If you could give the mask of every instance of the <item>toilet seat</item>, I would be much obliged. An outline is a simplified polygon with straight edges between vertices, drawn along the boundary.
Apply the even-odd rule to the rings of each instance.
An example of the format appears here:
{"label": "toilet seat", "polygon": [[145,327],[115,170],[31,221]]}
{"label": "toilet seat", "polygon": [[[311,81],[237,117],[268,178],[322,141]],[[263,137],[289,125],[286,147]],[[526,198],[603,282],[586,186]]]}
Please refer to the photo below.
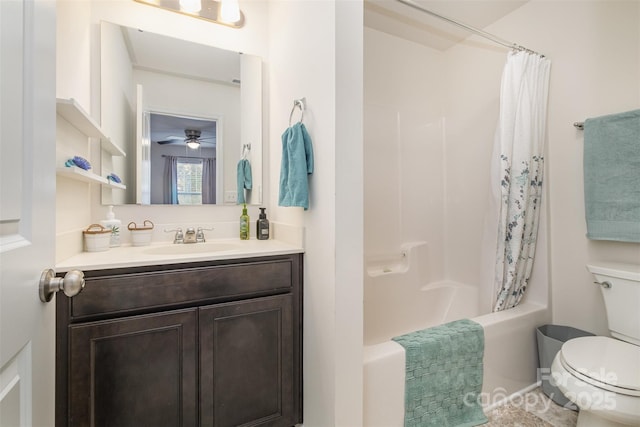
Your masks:
{"label": "toilet seat", "polygon": [[596,387],[620,394],[636,397],[640,397],[640,347],[612,338],[600,336],[579,337],[568,341],[561,347],[559,359],[563,367],[577,378]]}

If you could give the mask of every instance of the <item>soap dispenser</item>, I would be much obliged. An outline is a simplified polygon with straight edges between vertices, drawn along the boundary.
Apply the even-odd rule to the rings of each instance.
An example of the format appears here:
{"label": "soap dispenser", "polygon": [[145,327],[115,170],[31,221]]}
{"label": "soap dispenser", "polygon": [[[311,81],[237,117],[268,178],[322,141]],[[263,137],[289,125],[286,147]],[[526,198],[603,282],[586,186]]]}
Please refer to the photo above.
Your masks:
{"label": "soap dispenser", "polygon": [[109,247],[117,247],[121,245],[120,236],[121,220],[115,218],[115,215],[113,211],[113,206],[111,205],[107,214],[107,219],[99,221],[102,226],[111,230],[110,243]]}
{"label": "soap dispenser", "polygon": [[269,222],[265,212],[266,208],[260,208],[259,218],[257,221],[257,228],[256,235],[257,239],[262,240],[268,240],[270,236],[269,235]]}
{"label": "soap dispenser", "polygon": [[240,217],[240,240],[250,240],[250,218],[247,212],[246,202],[243,206],[242,214]]}

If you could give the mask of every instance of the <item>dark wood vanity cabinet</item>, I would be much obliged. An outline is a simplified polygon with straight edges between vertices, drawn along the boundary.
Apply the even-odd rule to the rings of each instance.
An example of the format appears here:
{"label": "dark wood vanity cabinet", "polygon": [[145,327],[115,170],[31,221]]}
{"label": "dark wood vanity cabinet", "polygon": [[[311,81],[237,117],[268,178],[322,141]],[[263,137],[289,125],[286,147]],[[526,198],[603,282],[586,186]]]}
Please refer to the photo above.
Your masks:
{"label": "dark wood vanity cabinet", "polygon": [[86,288],[74,298],[57,295],[56,426],[136,426],[292,426],[302,421],[302,254],[258,258],[94,271],[85,272]]}

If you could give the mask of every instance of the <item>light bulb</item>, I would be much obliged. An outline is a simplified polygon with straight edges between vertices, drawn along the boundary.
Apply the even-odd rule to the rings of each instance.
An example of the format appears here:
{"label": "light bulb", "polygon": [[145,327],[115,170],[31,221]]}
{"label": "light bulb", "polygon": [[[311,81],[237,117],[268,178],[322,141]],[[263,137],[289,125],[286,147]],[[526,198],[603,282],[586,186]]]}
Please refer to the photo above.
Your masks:
{"label": "light bulb", "polygon": [[199,13],[202,7],[201,2],[201,0],[179,0],[180,9],[185,12],[192,13]]}
{"label": "light bulb", "polygon": [[200,144],[198,140],[196,139],[191,139],[186,142],[187,147],[191,149],[198,149],[200,146]]}
{"label": "light bulb", "polygon": [[228,22],[236,22],[240,20],[240,13],[239,4],[238,0],[221,0],[221,17],[223,21]]}

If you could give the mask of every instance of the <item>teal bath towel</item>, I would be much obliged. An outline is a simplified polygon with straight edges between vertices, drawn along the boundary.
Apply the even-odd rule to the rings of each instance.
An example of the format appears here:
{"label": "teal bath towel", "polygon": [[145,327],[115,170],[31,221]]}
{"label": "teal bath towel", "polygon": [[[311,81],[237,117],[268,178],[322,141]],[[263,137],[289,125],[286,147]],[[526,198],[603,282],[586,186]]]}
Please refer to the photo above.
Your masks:
{"label": "teal bath towel", "polygon": [[597,240],[607,240],[631,242],[640,242],[640,109],[618,114],[604,116],[586,120],[584,126],[584,177],[585,209],[587,228],[587,238]]}
{"label": "teal bath towel", "polygon": [[245,159],[241,159],[237,165],[237,203],[240,204],[246,203],[245,194],[245,189],[250,190],[252,189],[252,177],[251,166],[249,160]]}
{"label": "teal bath towel", "polygon": [[280,177],[279,200],[279,206],[296,206],[303,207],[306,211],[309,206],[309,192],[308,175],[313,173],[314,167],[314,159],[311,139],[304,125],[300,121],[294,125],[288,128],[282,135],[282,159]]}
{"label": "teal bath towel", "polygon": [[405,408],[404,427],[420,427],[431,426],[435,427],[472,426],[483,424],[488,421],[479,402],[483,379],[484,332],[482,326],[468,319],[464,319],[392,338],[406,349]]}

